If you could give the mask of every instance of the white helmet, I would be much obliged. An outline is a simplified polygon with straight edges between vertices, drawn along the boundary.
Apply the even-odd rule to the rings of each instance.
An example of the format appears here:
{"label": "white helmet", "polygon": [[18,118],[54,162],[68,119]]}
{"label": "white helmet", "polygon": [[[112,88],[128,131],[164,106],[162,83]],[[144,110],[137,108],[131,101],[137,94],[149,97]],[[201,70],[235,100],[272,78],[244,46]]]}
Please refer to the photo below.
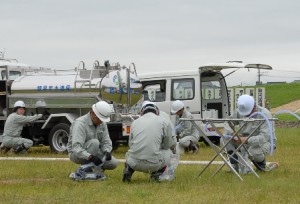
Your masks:
{"label": "white helmet", "polygon": [[111,109],[110,105],[106,102],[105,101],[101,101],[99,102],[98,102],[92,106],[92,109],[93,111],[99,119],[103,122],[109,122],[110,120]]}
{"label": "white helmet", "polygon": [[156,112],[157,116],[159,114],[159,110],[156,104],[153,102],[147,100],[143,102],[141,110],[142,114],[145,110],[152,109]]}
{"label": "white helmet", "polygon": [[20,107],[25,108],[25,103],[22,101],[16,101],[14,105],[14,107]]}
{"label": "white helmet", "polygon": [[249,115],[253,109],[255,104],[254,98],[252,96],[248,95],[242,95],[238,98],[237,105],[237,110],[240,115],[245,116]]}
{"label": "white helmet", "polygon": [[183,107],[184,109],[184,103],[182,101],[178,100],[177,100],[173,102],[171,109],[171,113],[175,113],[182,109]]}

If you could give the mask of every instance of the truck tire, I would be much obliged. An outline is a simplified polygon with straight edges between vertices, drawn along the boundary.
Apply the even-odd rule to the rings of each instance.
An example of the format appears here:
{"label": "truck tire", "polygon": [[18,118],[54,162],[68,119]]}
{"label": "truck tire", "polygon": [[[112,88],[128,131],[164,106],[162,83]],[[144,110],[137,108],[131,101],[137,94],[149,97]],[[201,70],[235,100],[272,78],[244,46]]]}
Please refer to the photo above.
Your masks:
{"label": "truck tire", "polygon": [[70,125],[65,123],[59,123],[52,128],[49,134],[49,144],[51,151],[56,152],[64,152],[67,150],[67,146],[68,138],[70,130]]}

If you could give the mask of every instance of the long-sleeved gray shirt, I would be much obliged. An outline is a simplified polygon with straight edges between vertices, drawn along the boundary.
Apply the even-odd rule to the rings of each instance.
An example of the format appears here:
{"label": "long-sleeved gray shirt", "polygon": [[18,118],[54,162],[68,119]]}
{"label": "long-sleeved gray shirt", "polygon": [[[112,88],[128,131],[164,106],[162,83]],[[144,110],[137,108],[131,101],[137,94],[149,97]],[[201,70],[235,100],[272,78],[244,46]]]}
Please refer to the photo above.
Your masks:
{"label": "long-sleeved gray shirt", "polygon": [[149,112],[139,118],[132,123],[131,129],[131,133],[129,139],[129,148],[128,153],[129,157],[136,159],[145,160],[152,162],[157,163],[160,158],[162,148],[165,150],[170,149],[173,143],[172,134],[172,129],[170,124],[164,118],[157,115],[153,113]]}
{"label": "long-sleeved gray shirt", "polygon": [[[249,146],[260,147],[264,147],[266,143],[270,143],[270,130],[268,125],[265,121],[254,133],[248,140],[248,144]],[[240,134],[244,135],[248,135],[254,131],[257,127],[259,123],[259,121],[255,121],[257,122],[250,122],[244,127],[240,133]],[[257,105],[257,112],[261,112],[262,113],[269,118],[272,118],[272,113],[271,115],[270,111],[263,107],[261,107]],[[239,119],[248,118],[243,116],[239,115],[237,111],[234,111],[232,115],[228,118],[235,118]],[[227,125],[229,124],[225,123],[225,134],[232,134],[234,130],[230,130]],[[240,122],[236,121],[232,124],[241,126],[245,122]],[[262,119],[264,118],[258,115],[253,118],[258,119]],[[274,133],[274,125],[272,121],[272,129],[271,129]],[[270,149],[264,149],[265,152],[268,153]],[[276,141],[276,138],[274,138],[274,145]]]}
{"label": "long-sleeved gray shirt", "polygon": [[90,112],[86,114],[76,119],[72,124],[70,130],[69,141],[68,139],[67,149],[68,153],[72,153],[77,155],[75,156],[79,158],[79,159],[83,159],[87,160],[88,158],[91,154],[87,152],[84,148],[84,144],[88,141],[92,139],[98,139],[100,143],[100,150],[104,153],[105,151],[110,152],[112,149],[112,143],[108,133],[107,124],[103,122],[103,123],[97,126],[94,125],[90,117]]}
{"label": "long-sleeved gray shirt", "polygon": [[192,123],[191,121],[181,121],[180,118],[192,119],[193,119],[193,117],[191,113],[184,109],[182,116],[180,117],[177,114],[176,118],[175,125],[176,126],[180,124],[182,125],[180,126],[182,127],[178,128],[178,133],[180,133],[181,137],[189,136],[193,136],[194,137],[198,140],[199,140],[199,133],[197,129]]}
{"label": "long-sleeved gray shirt", "polygon": [[8,137],[21,137],[22,129],[23,131],[23,126],[27,123],[33,122],[34,121],[42,117],[42,115],[41,114],[37,115],[29,116],[20,115],[14,112],[15,113],[10,114],[7,119],[4,128],[3,139],[7,138]]}

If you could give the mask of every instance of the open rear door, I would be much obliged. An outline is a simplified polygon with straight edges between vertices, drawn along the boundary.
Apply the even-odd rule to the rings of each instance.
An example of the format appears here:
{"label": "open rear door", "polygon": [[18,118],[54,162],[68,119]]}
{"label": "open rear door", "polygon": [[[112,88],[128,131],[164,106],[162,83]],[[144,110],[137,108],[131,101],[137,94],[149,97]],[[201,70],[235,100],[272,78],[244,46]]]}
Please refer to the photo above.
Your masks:
{"label": "open rear door", "polygon": [[251,69],[259,69],[272,70],[272,67],[268,65],[264,64],[249,63],[235,62],[229,62],[227,63],[212,63],[201,66],[199,68],[202,72],[205,71],[210,71],[208,70],[216,71],[220,71],[224,69],[238,69],[242,68]]}
{"label": "open rear door", "polygon": [[[204,65],[199,67],[200,79],[201,95],[201,114],[203,118],[207,117],[216,118],[225,118],[230,115],[229,105],[229,97],[225,77],[238,70],[239,69],[257,69],[271,70],[272,68],[271,66],[264,64],[251,63],[233,62],[229,62],[225,63],[213,63]],[[228,74],[224,77],[221,71],[225,69],[233,69],[233,71]]]}

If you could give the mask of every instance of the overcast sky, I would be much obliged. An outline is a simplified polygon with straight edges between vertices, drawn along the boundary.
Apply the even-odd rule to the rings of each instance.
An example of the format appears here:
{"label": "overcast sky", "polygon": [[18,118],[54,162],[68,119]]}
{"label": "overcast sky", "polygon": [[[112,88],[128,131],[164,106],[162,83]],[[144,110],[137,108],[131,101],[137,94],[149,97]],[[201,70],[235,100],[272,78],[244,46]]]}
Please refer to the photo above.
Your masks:
{"label": "overcast sky", "polygon": [[[147,0],[48,0],[0,0],[0,51],[5,51],[5,58],[17,58],[20,62],[35,66],[51,67],[57,69],[67,69],[74,68],[82,59],[89,65],[93,64],[94,60],[118,62],[122,65],[129,65],[132,61],[136,64],[138,73],[155,72],[163,70],[181,70],[196,69],[202,64],[217,62],[225,62],[231,60],[240,60],[246,62],[263,63],[271,65],[274,70],[265,72],[261,78],[262,82],[300,80],[300,0],[206,0]],[[257,79],[257,70],[248,72],[236,72],[227,79],[229,85],[246,84],[254,84]]]}

